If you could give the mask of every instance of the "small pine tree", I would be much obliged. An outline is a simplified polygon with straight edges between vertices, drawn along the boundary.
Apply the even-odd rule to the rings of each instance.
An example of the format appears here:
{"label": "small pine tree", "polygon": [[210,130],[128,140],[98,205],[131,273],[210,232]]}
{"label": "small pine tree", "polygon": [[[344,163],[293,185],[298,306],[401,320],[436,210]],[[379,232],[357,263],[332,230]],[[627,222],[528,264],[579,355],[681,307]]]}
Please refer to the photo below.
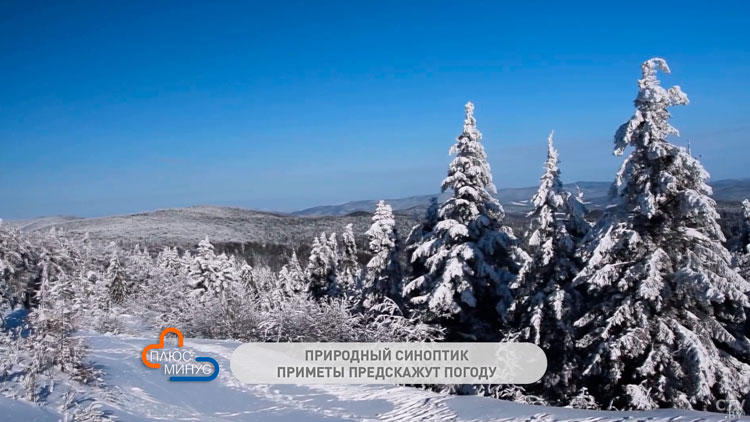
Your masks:
{"label": "small pine tree", "polygon": [[246,289],[251,290],[255,287],[256,281],[254,277],[254,273],[253,268],[248,262],[243,259],[239,259],[235,258],[232,263],[232,265],[234,268],[237,281]]}
{"label": "small pine tree", "polygon": [[398,236],[395,226],[395,221],[391,206],[381,200],[377,205],[376,210],[372,218],[372,224],[366,233],[369,239],[369,250],[373,256],[367,264],[367,270],[363,292],[363,299],[362,303],[365,309],[369,309],[382,302],[385,297],[392,300],[398,305],[402,305],[401,282],[401,270],[398,258]]}
{"label": "small pine tree", "polygon": [[171,275],[175,276],[181,273],[186,267],[183,262],[176,247],[172,247],[166,246],[159,254],[156,259],[156,265],[160,268],[167,271]]}
{"label": "small pine tree", "polygon": [[109,264],[107,268],[107,273],[109,297],[112,304],[121,304],[125,299],[127,292],[124,271],[120,262],[120,252],[115,242],[111,242],[108,247],[109,259]]}
{"label": "small pine tree", "polygon": [[319,237],[314,238],[306,271],[306,275],[308,282],[308,291],[312,297],[319,299],[326,296],[336,296],[338,293],[336,267],[336,258],[331,243],[323,232]]}
{"label": "small pine tree", "polygon": [[451,190],[453,195],[439,207],[437,222],[432,230],[417,245],[411,258],[412,267],[425,270],[414,274],[414,278],[405,286],[404,291],[411,303],[426,319],[438,322],[448,329],[447,335],[449,339],[462,338],[497,339],[501,319],[504,315],[511,298],[509,287],[527,258],[509,228],[503,226],[504,211],[497,199],[492,196],[496,191],[481,139],[481,133],[477,130],[473,103],[467,103],[464,128],[450,152],[456,155],[449,168],[448,175],[441,185],[442,191]]}
{"label": "small pine tree", "polygon": [[232,284],[236,281],[237,277],[231,261],[224,253],[216,255],[213,245],[207,237],[199,243],[197,252],[191,264],[188,276],[188,284],[192,290],[191,296],[199,298],[204,301],[214,297],[221,296],[225,290],[230,289]]}
{"label": "small pine tree", "polygon": [[304,291],[306,288],[306,274],[297,256],[296,251],[292,250],[292,254],[287,263],[283,266],[279,272],[279,279],[283,288],[284,288],[287,293],[298,293]]}
{"label": "small pine tree", "polygon": [[30,307],[37,271],[33,264],[34,260],[32,248],[29,242],[18,231],[8,227],[0,221],[0,305],[5,304],[9,309],[21,305]]}
{"label": "small pine tree", "polygon": [[346,225],[345,229],[342,235],[342,250],[339,256],[338,269],[338,282],[343,291],[351,293],[358,290],[361,276],[361,269],[357,257],[357,249],[356,240],[353,231],[353,226],[351,223]]}
{"label": "small pine tree", "polygon": [[136,294],[141,289],[148,290],[147,283],[154,278],[154,269],[155,271],[154,261],[147,247],[141,247],[137,243],[130,254],[126,256],[127,261],[126,265],[129,283],[127,289],[129,294]]}

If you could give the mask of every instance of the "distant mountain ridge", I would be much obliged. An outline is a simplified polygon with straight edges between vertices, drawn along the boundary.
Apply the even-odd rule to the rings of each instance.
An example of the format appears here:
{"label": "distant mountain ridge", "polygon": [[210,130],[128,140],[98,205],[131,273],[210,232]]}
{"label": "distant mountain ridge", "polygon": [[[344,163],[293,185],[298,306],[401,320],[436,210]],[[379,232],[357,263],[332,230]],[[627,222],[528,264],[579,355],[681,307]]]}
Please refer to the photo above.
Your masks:
{"label": "distant mountain ridge", "polygon": [[[374,212],[378,200],[359,200],[336,205],[327,205],[312,207],[291,213],[298,216],[339,216],[346,215],[356,212]],[[564,185],[565,189],[574,193],[579,189],[584,193],[583,198],[590,210],[596,210],[605,207],[609,202],[609,190],[612,182],[592,182],[582,181]],[[710,183],[714,191],[713,198],[719,201],[740,201],[746,198],[750,198],[750,178],[743,179],[728,179],[718,180]],[[509,213],[524,213],[530,210],[530,200],[538,188],[534,186],[532,187],[499,189],[497,196],[505,209]],[[447,199],[451,193],[423,195],[392,199],[385,199],[395,211],[405,214],[420,216],[429,204],[430,198],[438,196],[440,201]]]}
{"label": "distant mountain ridge", "polygon": [[[108,242],[115,241],[124,245],[138,244],[157,250],[165,245],[176,246],[187,249],[194,248],[201,239],[207,236],[224,250],[243,254],[277,266],[284,263],[285,256],[295,249],[302,258],[306,255],[313,238],[323,232],[340,234],[347,224],[353,224],[360,250],[365,250],[367,241],[365,233],[371,223],[371,213],[377,201],[367,200],[350,202],[339,205],[317,207],[290,214],[257,211],[239,208],[211,206],[196,206],[184,208],[158,210],[133,214],[91,218],[56,216],[24,220],[10,220],[2,222],[26,232],[59,228],[72,235],[81,236],[88,233],[92,240]],[[729,239],[738,232],[741,221],[739,201],[750,196],[750,179],[720,180],[712,183],[722,218],[720,222]],[[536,191],[537,187],[500,189],[499,196],[507,215],[504,222],[520,235],[528,224],[525,212],[530,208],[529,200]],[[398,233],[404,238],[416,222],[423,217],[432,195],[422,195],[388,200],[395,210]],[[584,193],[584,199],[592,211],[600,210],[609,203],[608,193],[610,182],[580,182],[566,185],[567,190],[576,191],[579,187]]]}
{"label": "distant mountain ridge", "polygon": [[[309,208],[291,213],[300,216],[322,216],[326,215],[335,216],[347,215],[356,212],[373,212],[378,200],[362,200],[358,201],[352,201],[337,205],[326,205]],[[523,213],[530,209],[529,201],[537,190],[536,186],[532,187],[498,189],[498,196],[507,213]],[[579,182],[564,185],[567,191],[576,192],[579,187],[584,193],[584,200],[594,208],[601,207],[607,201],[610,183],[606,182]],[[450,192],[440,194],[422,195],[385,200],[394,210],[404,213],[415,214],[427,207],[431,198],[437,195],[441,202],[450,197]],[[750,192],[750,181],[747,188]]]}

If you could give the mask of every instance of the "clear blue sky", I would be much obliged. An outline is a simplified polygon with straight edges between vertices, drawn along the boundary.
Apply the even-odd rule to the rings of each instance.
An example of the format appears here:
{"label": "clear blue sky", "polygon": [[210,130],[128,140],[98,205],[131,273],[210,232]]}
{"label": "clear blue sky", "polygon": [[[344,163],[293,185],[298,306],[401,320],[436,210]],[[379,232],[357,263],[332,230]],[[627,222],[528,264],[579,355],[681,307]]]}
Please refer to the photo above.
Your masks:
{"label": "clear blue sky", "polygon": [[613,131],[632,114],[640,63],[653,55],[666,58],[674,73],[663,77],[664,85],[680,84],[693,103],[674,110],[673,123],[683,132],[679,144],[689,139],[714,179],[747,177],[750,124],[750,5],[746,2],[602,2],[571,6],[566,2],[311,2],[61,1],[55,2],[1,1],[0,12],[0,218],[18,218],[62,214],[94,216],[200,204],[216,204],[285,211],[358,199],[389,198],[436,192],[450,160],[448,149],[461,129],[465,101],[472,100],[498,187],[535,185],[542,170],[547,133],[555,128],[565,181],[612,180],[622,158],[611,156]]}

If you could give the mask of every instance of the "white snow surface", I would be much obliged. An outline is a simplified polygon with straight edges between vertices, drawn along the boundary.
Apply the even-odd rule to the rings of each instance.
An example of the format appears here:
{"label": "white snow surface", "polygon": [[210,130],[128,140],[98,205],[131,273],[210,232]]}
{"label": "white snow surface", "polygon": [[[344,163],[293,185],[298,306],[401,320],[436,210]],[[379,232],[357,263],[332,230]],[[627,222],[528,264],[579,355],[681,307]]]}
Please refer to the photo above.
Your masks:
{"label": "white snow surface", "polygon": [[[347,421],[567,421],[606,422],[610,421],[699,422],[740,420],[750,421],[749,417],[729,418],[722,414],[677,410],[660,410],[645,412],[619,412],[579,410],[519,404],[502,400],[472,396],[452,396],[409,387],[366,385],[313,386],[285,385],[244,385],[232,375],[229,369],[229,358],[240,342],[186,338],[183,346],[200,356],[211,356],[219,362],[221,368],[219,377],[211,382],[183,383],[170,382],[161,371],[145,368],[140,359],[141,350],[156,339],[128,336],[86,335],[91,350],[90,359],[105,372],[105,387],[89,391],[117,420],[137,422],[144,421],[261,421],[266,422]],[[24,402],[0,397],[0,421],[61,421],[55,406],[38,407]]]}

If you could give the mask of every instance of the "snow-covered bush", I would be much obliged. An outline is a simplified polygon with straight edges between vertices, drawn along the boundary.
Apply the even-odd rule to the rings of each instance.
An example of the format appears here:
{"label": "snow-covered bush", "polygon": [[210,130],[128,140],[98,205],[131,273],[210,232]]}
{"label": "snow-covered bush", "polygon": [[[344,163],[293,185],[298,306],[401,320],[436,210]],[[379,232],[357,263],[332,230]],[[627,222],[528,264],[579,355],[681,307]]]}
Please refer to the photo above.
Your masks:
{"label": "snow-covered bush", "polygon": [[232,339],[244,341],[256,341],[261,336],[258,332],[263,313],[259,311],[260,305],[260,300],[241,284],[232,284],[225,289],[221,295],[201,297],[192,297],[179,303],[164,315],[164,319],[169,322],[164,326],[179,326],[186,336],[203,338]]}
{"label": "snow-covered bush", "polygon": [[541,397],[533,394],[529,394],[523,387],[516,385],[479,385],[476,390],[479,394],[504,400],[512,401],[517,403],[533,405],[548,405],[547,401]]}
{"label": "snow-covered bush", "polygon": [[577,409],[584,409],[589,410],[600,409],[594,397],[589,393],[587,388],[583,387],[580,391],[573,396],[566,407]]}
{"label": "snow-covered bush", "polygon": [[438,325],[426,323],[417,315],[405,316],[401,308],[392,299],[384,298],[381,302],[369,309],[362,315],[365,327],[368,332],[369,341],[376,341],[387,342],[391,341],[410,342],[438,341],[443,339],[446,331]]}
{"label": "snow-covered bush", "polygon": [[64,410],[64,414],[62,422],[106,422],[114,420],[109,412],[104,411],[101,404],[94,402],[95,403],[81,404],[75,404]]}
{"label": "snow-covered bush", "polygon": [[403,317],[397,307],[392,301],[386,300],[378,306],[389,309],[374,309],[364,314],[352,311],[352,304],[344,299],[334,299],[326,301],[312,301],[301,295],[293,295],[265,312],[260,325],[263,336],[259,341],[329,342],[372,342],[395,341],[430,341],[439,340],[442,336],[442,331],[438,328],[423,323],[417,320]]}

